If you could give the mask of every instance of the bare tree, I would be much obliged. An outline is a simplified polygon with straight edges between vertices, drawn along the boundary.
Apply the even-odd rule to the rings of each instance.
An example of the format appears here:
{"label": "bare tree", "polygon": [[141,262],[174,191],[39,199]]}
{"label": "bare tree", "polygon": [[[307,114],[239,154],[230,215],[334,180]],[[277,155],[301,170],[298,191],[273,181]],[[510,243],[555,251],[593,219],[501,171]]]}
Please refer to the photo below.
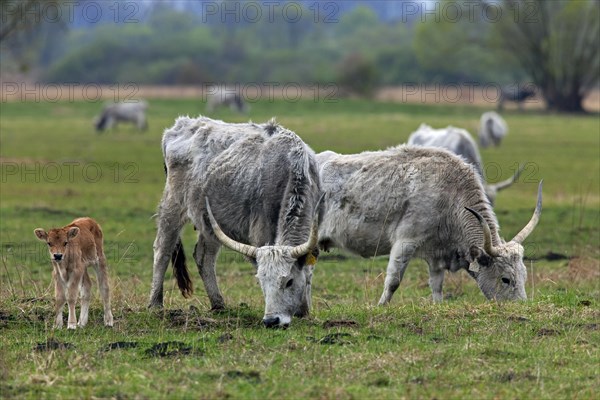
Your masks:
{"label": "bare tree", "polygon": [[591,89],[598,84],[600,71],[600,2],[593,0],[566,1],[562,0],[503,0],[502,7],[504,18],[497,24],[502,45],[518,60],[523,70],[527,72],[545,99],[549,109],[572,112],[583,112],[582,102]]}
{"label": "bare tree", "polygon": [[0,43],[3,42],[20,31],[32,29],[40,25],[44,20],[43,10],[45,5],[51,3],[58,8],[63,0],[0,0]]}

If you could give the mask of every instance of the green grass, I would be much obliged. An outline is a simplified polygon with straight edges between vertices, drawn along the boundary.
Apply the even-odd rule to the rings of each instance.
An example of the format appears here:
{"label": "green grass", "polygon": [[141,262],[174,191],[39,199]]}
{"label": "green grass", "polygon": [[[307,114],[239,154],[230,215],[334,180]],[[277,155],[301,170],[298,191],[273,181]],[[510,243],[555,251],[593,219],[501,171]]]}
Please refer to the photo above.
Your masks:
{"label": "green grass", "polygon": [[[161,133],[179,115],[198,115],[203,109],[201,102],[189,100],[150,100],[149,132],[142,134],[127,126],[101,135],[94,134],[90,122],[101,105],[97,103],[1,103],[0,132],[1,181],[0,202],[0,398],[26,398],[336,398],[595,398],[600,393],[600,266],[600,122],[598,117],[513,112],[505,115],[511,131],[500,148],[481,151],[489,172],[498,171],[493,182],[508,177],[518,162],[531,162],[518,183],[497,196],[496,213],[507,241],[531,218],[538,179],[544,178],[544,209],[539,226],[525,243],[529,273],[527,302],[498,304],[486,301],[474,282],[464,273],[449,275],[445,283],[446,302],[440,305],[431,304],[425,263],[414,260],[389,307],[374,307],[382,289],[386,258],[367,260],[332,253],[321,258],[314,276],[312,315],[305,319],[294,319],[289,330],[267,330],[262,327],[263,299],[250,265],[229,250],[221,253],[217,268],[219,283],[228,305],[227,312],[213,313],[194,267],[195,297],[183,300],[169,272],[165,286],[165,312],[146,310],[152,271],[152,244],[155,234],[154,214],[164,185],[160,146]],[[453,124],[475,132],[481,109],[463,106],[409,105],[346,100],[333,103],[267,101],[253,104],[249,118],[260,123],[273,116],[300,136],[317,151],[355,152],[401,144],[422,121],[437,127]],[[102,327],[102,309],[95,286],[89,326],[73,332],[52,329],[53,292],[47,250],[33,235],[33,228],[61,226],[82,215],[94,216],[103,227],[113,292],[114,329]],[[191,253],[195,233],[189,226],[184,233],[185,248]],[[224,109],[214,116],[230,121],[247,120]],[[48,341],[71,344],[69,348],[37,349]],[[134,347],[106,351],[107,345],[118,342],[132,342]],[[551,262],[543,257],[551,252],[569,257]],[[152,347],[164,342],[176,342],[161,353]]]}

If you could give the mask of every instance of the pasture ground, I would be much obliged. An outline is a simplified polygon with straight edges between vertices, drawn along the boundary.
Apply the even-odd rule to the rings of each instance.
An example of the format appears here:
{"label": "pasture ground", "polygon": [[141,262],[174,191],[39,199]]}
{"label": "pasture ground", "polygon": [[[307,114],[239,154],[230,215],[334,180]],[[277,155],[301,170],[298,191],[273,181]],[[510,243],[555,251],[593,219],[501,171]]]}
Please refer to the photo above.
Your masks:
{"label": "pasture ground", "polygon": [[[196,269],[191,267],[196,290],[192,300],[182,299],[169,272],[167,276],[164,312],[146,309],[152,272],[152,244],[155,234],[154,214],[164,185],[160,146],[161,133],[179,115],[197,115],[205,108],[195,100],[150,99],[149,131],[142,134],[127,126],[97,136],[90,125],[100,103],[2,103],[0,125],[1,188],[0,195],[0,398],[319,398],[323,399],[402,398],[596,398],[600,392],[600,209],[600,122],[597,116],[578,116],[512,111],[505,114],[511,132],[500,148],[481,151],[490,182],[509,177],[520,161],[529,163],[518,183],[498,196],[496,210],[504,238],[510,240],[532,216],[538,179],[544,178],[544,209],[540,224],[525,244],[529,276],[526,302],[500,304],[486,301],[474,282],[463,272],[446,276],[444,304],[431,304],[425,263],[414,260],[389,307],[375,307],[382,289],[386,258],[358,259],[335,251],[320,258],[313,282],[313,308],[310,318],[294,319],[289,330],[266,330],[262,326],[263,299],[250,264],[228,250],[221,253],[217,268],[219,283],[229,308],[225,312],[212,313]],[[385,148],[405,141],[422,121],[438,128],[450,124],[475,132],[479,116],[486,109],[469,106],[409,105],[351,100],[330,103],[303,101],[292,103],[281,101],[254,103],[249,116],[239,116],[222,109],[213,116],[230,121],[252,120],[262,122],[273,116],[300,135],[316,151],[331,149],[342,153]],[[114,329],[103,328],[101,303],[95,286],[88,327],[74,331],[52,329],[53,291],[47,249],[33,234],[33,228],[61,226],[84,214],[96,218],[103,227],[112,285]],[[190,255],[195,232],[188,226],[183,239]]]}

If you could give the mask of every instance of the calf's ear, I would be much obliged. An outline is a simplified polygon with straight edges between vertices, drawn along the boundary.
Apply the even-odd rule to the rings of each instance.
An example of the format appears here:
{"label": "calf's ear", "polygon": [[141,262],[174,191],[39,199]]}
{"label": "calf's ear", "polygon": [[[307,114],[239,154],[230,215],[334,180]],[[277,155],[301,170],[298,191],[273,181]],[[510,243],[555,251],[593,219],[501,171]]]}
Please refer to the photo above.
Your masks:
{"label": "calf's ear", "polygon": [[71,239],[75,237],[79,234],[80,230],[78,227],[71,227],[69,230],[67,235],[69,239]]}
{"label": "calf's ear", "polygon": [[47,234],[45,230],[41,228],[38,228],[34,230],[34,232],[38,239],[42,241],[46,241],[47,239]]}

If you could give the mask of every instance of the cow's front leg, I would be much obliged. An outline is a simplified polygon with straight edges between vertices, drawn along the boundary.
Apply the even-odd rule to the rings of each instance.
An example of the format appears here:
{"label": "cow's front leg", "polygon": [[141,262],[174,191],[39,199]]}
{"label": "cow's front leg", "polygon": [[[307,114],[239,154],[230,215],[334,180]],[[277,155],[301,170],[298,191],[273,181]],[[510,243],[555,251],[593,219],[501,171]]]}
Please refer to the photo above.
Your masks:
{"label": "cow's front leg", "polygon": [[389,258],[384,286],[384,290],[378,304],[383,305],[388,303],[399,286],[409,262],[415,250],[413,245],[396,241],[392,247]]}
{"label": "cow's front leg", "polygon": [[445,263],[438,261],[429,261],[429,284],[432,291],[433,302],[442,302],[443,298],[443,285],[445,274]]}
{"label": "cow's front leg", "polygon": [[162,201],[160,207],[157,226],[157,235],[155,239],[153,247],[154,251],[153,276],[149,307],[163,307],[163,285],[165,273],[169,263],[172,254],[175,249],[183,223],[182,213],[178,205],[177,201],[165,193]]}
{"label": "cow's front leg", "polygon": [[205,238],[200,234],[194,250],[194,258],[198,268],[199,273],[203,281],[204,286],[210,301],[212,310],[221,310],[225,308],[225,303],[218,286],[216,275],[216,261],[221,245],[213,240]]}

